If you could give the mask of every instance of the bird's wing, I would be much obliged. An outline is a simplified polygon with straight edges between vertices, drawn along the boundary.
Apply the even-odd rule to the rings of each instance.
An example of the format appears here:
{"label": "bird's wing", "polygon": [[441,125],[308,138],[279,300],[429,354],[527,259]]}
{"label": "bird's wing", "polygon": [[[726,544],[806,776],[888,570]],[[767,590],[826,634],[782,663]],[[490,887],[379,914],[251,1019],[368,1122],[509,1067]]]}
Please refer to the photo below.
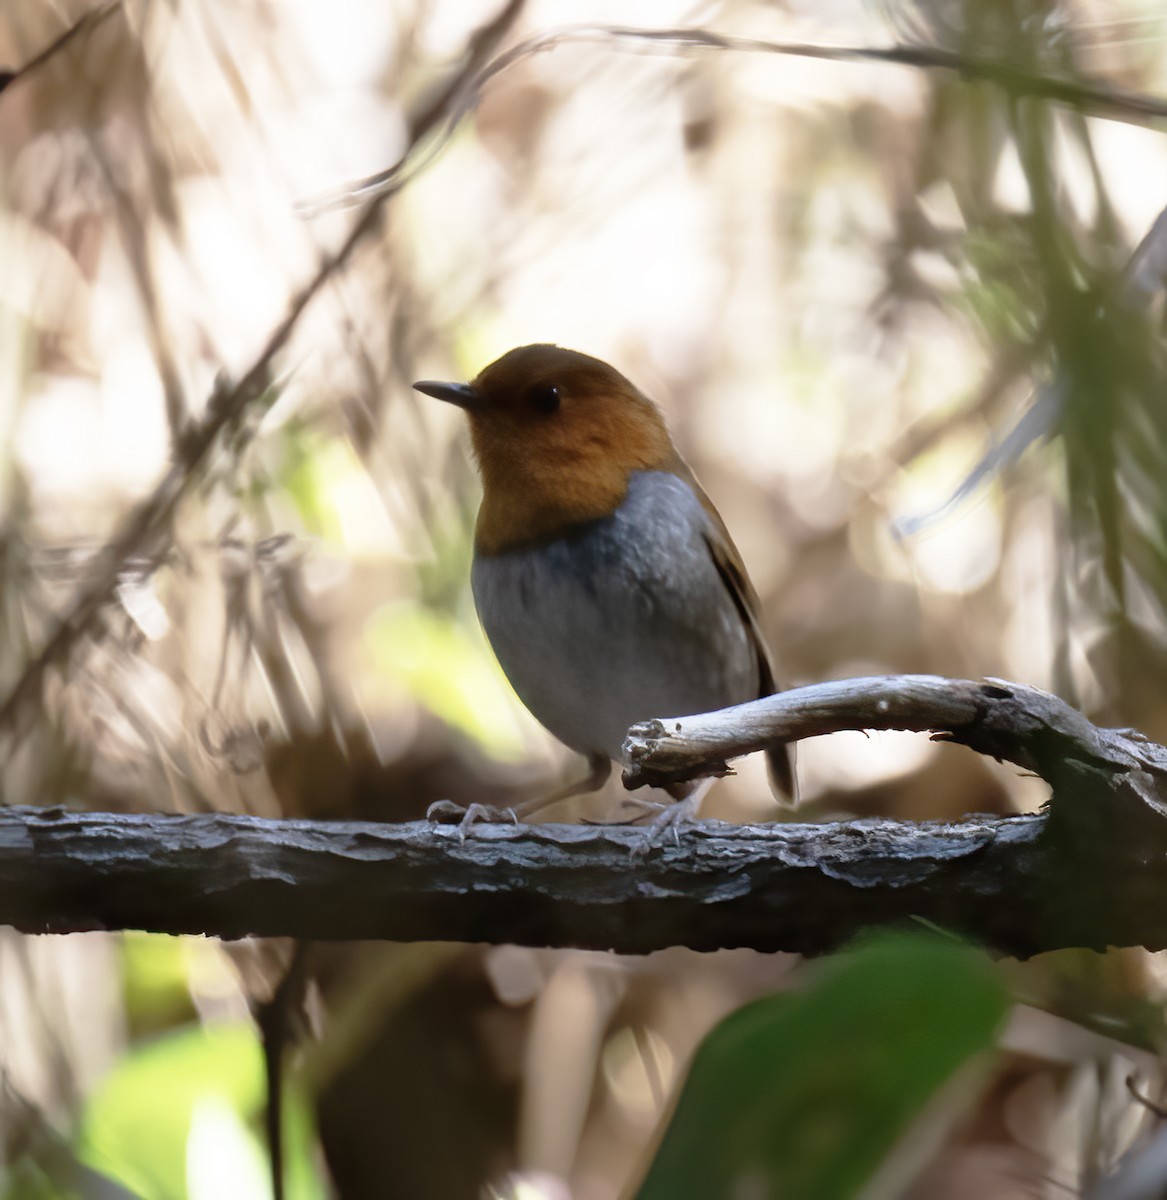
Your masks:
{"label": "bird's wing", "polygon": [[[772,659],[760,625],[760,601],[746,570],[743,560],[722,518],[685,464],[684,476],[699,498],[710,520],[705,539],[715,566],[747,628],[757,658],[759,681],[759,699],[780,690],[775,681]],[[794,769],[794,748],[792,744],[769,749],[766,753],[768,770],[772,788],[783,795],[792,805],[798,803],[797,784]]]}

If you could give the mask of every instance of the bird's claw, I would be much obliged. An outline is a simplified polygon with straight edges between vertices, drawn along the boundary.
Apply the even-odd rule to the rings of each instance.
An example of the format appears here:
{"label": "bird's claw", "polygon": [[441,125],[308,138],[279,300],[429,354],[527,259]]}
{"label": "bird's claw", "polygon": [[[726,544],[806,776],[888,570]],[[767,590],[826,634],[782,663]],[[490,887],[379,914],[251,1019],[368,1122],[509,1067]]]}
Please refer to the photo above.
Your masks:
{"label": "bird's claw", "polygon": [[671,835],[676,847],[680,848],[680,834],[681,830],[695,823],[695,815],[701,796],[691,796],[671,804],[664,806],[658,814],[644,829],[643,834],[631,850],[631,857],[635,860],[640,860],[647,856],[650,850],[659,845]]}
{"label": "bird's claw", "polygon": [[459,840],[464,841],[468,833],[475,825],[507,823],[518,825],[518,818],[513,808],[499,808],[474,802],[466,807],[444,799],[435,802],[428,807],[425,818],[433,824],[458,825]]}
{"label": "bird's claw", "polygon": [[432,824],[455,824],[462,820],[467,811],[465,807],[447,799],[442,799],[432,803],[426,810],[425,819]]}

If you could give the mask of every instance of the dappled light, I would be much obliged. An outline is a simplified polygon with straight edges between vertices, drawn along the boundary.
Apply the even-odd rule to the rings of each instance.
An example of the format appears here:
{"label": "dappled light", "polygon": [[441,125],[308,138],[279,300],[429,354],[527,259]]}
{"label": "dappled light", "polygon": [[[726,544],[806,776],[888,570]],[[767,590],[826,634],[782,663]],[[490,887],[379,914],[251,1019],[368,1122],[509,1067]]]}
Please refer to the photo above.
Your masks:
{"label": "dappled light", "polygon": [[[757,588],[780,687],[891,672],[1010,679],[1054,692],[1096,722],[1167,740],[1167,429],[1163,403],[1167,174],[1167,17],[1136,3],[811,3],[402,0],[272,4],[12,1],[1,12],[0,230],[0,793],[6,806],[399,822],[419,820],[439,800],[507,807],[584,771],[518,700],[480,628],[468,583],[480,486],[463,414],[411,389],[413,380],[468,380],[511,347],[548,341],[605,359],[662,407],[675,443],[720,511]],[[0,929],[0,1199],[93,1195],[110,1181],[143,1200],[269,1197],[264,1046],[276,1011],[286,1076],[283,1129],[287,1196],[605,1200],[619,1196],[966,1197],[1083,1195],[1153,1133],[1162,1096],[1167,969],[1161,953],[1064,951],[1003,963],[934,929],[871,938],[824,963],[742,949],[633,955],[478,944],[233,942],[100,932],[41,939]],[[799,810],[774,802],[758,755],[712,789],[700,815],[741,822],[881,817],[937,821],[1039,810],[1049,788],[1031,775],[913,733],[836,733],[799,747]],[[597,822],[634,816],[616,771],[602,792],[565,800],[538,819]],[[748,1093],[750,1121],[718,1103]]]}

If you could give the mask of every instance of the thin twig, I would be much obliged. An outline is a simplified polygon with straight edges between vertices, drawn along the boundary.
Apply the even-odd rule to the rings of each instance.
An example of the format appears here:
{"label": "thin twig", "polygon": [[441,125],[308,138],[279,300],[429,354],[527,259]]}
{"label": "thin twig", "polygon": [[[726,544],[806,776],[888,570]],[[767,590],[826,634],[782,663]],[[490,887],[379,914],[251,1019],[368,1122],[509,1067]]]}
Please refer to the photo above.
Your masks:
{"label": "thin twig", "polygon": [[611,36],[679,46],[777,54],[837,62],[867,61],[952,72],[970,80],[993,83],[1014,95],[1056,101],[1087,111],[1091,115],[1135,123],[1167,118],[1167,99],[1110,87],[1054,78],[999,60],[958,53],[931,46],[899,44],[885,47],[831,46],[740,37],[699,29],[645,30],[615,27],[605,31]]}
{"label": "thin twig", "polygon": [[770,54],[838,62],[874,62],[955,73],[969,80],[992,83],[1015,95],[1068,104],[1092,116],[1141,125],[1167,119],[1167,99],[1100,85],[1054,78],[999,60],[961,54],[935,47],[898,44],[884,47],[834,46],[736,36],[700,28],[643,29],[628,26],[566,26],[533,36],[494,58],[464,84],[456,105],[447,112],[442,136],[421,160],[400,161],[389,169],[352,183],[334,193],[303,205],[305,216],[356,205],[386,188],[399,188],[403,172],[415,173],[425,168],[443,150],[467,114],[473,109],[491,81],[526,59],[572,44],[620,44],[661,47],[675,51],[707,50]]}
{"label": "thin twig", "polygon": [[1131,1073],[1125,1078],[1125,1086],[1130,1096],[1160,1121],[1167,1120],[1167,1106],[1153,1101],[1139,1090],[1137,1083],[1137,1074]]}

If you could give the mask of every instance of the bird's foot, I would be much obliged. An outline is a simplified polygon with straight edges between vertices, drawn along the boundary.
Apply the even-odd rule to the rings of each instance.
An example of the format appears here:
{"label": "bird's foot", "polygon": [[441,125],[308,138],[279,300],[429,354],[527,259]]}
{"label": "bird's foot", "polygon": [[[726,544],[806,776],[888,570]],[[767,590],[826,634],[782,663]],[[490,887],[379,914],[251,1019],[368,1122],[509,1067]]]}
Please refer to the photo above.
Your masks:
{"label": "bird's foot", "polygon": [[518,818],[513,808],[499,808],[475,802],[465,807],[448,800],[439,800],[430,805],[426,813],[426,819],[433,824],[457,824],[459,833],[459,839],[464,841],[468,833],[478,824],[496,824],[503,823],[518,824]]}
{"label": "bird's foot", "polygon": [[676,846],[680,847],[680,832],[696,823],[696,814],[704,791],[698,791],[673,803],[661,806],[661,810],[643,830],[643,834],[631,851],[632,858],[638,860],[644,858],[651,850],[671,837]]}
{"label": "bird's foot", "polygon": [[547,807],[573,797],[602,787],[611,771],[611,762],[605,756],[597,754],[588,758],[589,771],[585,778],[561,786],[547,793],[535,796],[506,807],[496,807],[475,802],[466,807],[445,799],[434,802],[427,810],[426,819],[433,823],[458,825],[462,840],[475,824],[511,823],[516,825],[525,823],[529,817]]}

